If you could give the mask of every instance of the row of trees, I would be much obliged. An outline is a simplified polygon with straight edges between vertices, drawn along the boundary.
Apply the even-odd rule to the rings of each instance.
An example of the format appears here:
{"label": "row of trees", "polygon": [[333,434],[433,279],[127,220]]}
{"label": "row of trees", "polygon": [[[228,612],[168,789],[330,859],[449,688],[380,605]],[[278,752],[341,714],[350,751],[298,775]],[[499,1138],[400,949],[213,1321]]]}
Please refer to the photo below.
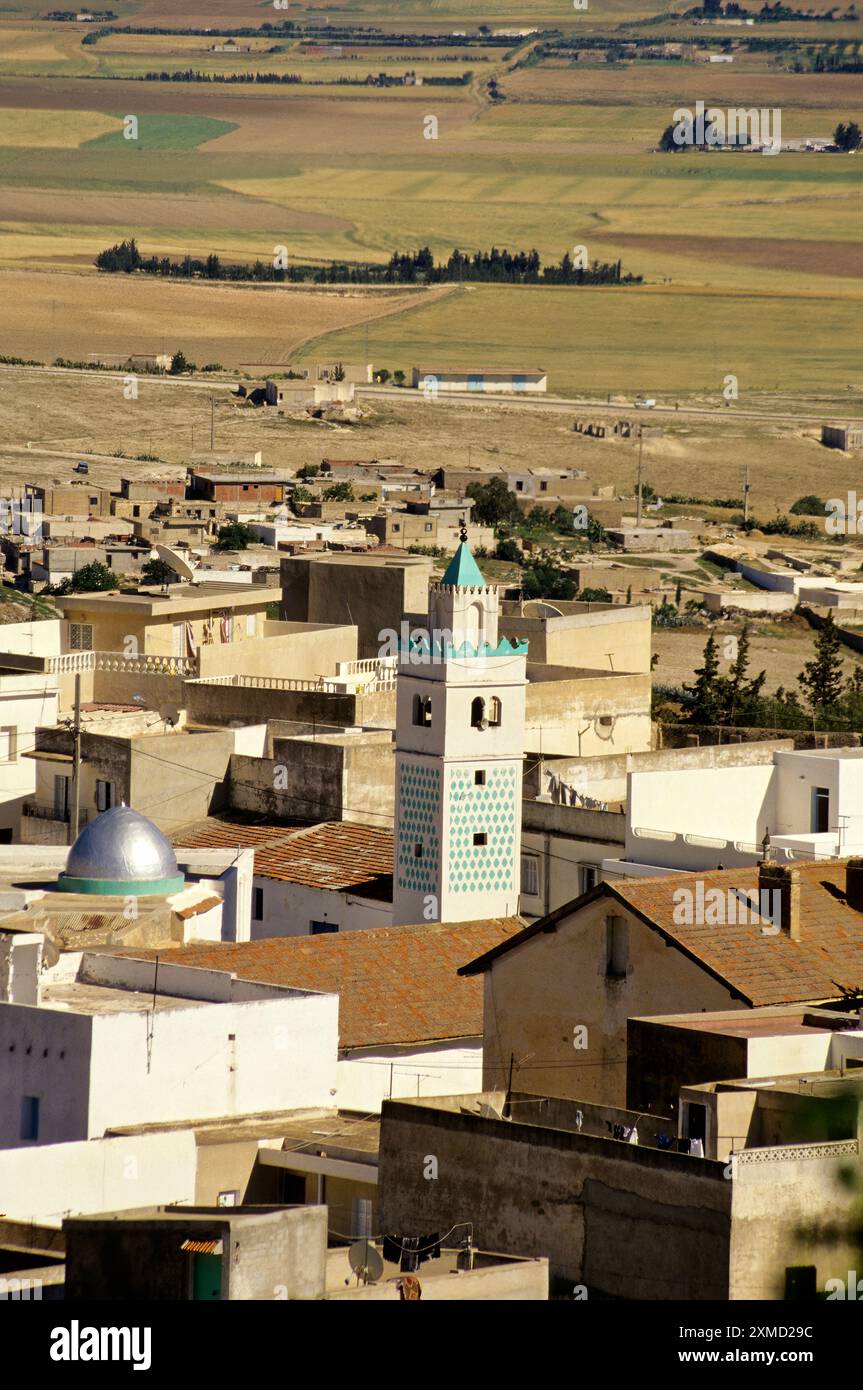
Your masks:
{"label": "row of trees", "polygon": [[172,278],[199,278],[208,280],[311,281],[318,283],[441,283],[467,280],[500,283],[542,283],[560,285],[630,284],[641,282],[641,277],[623,273],[621,261],[602,263],[595,261],[588,266],[578,266],[567,251],[556,265],[543,266],[537,250],[512,252],[497,247],[467,255],[455,249],[446,262],[436,263],[429,247],[414,252],[394,253],[385,265],[341,262],[325,267],[296,263],[285,265],[258,260],[252,264],[226,265],[213,252],[202,260],[188,255],[176,261],[166,256],[144,258],[134,237],[101,251],[94,260],[98,269],[111,273],[143,273]]}
{"label": "row of trees", "polygon": [[828,615],[815,636],[814,653],[797,678],[799,690],[779,688],[772,697],[764,696],[765,670],[753,678],[749,674],[750,648],[750,626],[746,625],[737,643],[736,657],[727,673],[721,673],[718,643],[713,633],[708,637],[693,684],[683,684],[681,693],[685,721],[694,725],[717,725],[763,728],[807,728],[816,724],[820,729],[853,730],[863,725],[863,668],[857,667],[847,680],[842,669],[841,642],[832,615]]}

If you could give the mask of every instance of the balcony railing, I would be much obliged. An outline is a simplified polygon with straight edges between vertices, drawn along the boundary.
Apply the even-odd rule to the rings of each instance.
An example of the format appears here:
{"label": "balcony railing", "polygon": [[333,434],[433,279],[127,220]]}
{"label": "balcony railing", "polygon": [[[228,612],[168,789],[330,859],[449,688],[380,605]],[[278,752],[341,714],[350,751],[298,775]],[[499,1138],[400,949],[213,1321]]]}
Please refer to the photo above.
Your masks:
{"label": "balcony railing", "polygon": [[137,657],[127,657],[121,652],[84,650],[46,658],[45,670],[52,674],[64,674],[91,670],[135,674],[139,675],[146,674],[191,678],[198,674],[198,657],[192,658],[149,654]]}

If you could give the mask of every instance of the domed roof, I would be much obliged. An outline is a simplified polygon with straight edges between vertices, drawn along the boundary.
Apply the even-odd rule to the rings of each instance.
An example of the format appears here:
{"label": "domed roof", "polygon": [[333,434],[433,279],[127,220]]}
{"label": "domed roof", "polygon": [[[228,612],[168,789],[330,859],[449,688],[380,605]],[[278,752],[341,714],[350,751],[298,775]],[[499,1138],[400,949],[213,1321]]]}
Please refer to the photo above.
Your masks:
{"label": "domed roof", "polygon": [[172,846],[163,834],[149,819],[122,804],[99,815],[84,828],[69,851],[65,872],[59,876],[58,887],[61,891],[125,895],[162,894],[178,891],[184,884]]}

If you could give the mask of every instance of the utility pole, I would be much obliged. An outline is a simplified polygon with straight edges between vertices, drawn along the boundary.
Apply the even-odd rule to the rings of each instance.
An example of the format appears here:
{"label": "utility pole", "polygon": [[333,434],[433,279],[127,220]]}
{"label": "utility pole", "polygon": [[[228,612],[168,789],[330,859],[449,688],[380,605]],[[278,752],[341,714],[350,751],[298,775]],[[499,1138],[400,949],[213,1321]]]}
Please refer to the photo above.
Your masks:
{"label": "utility pole", "polygon": [[640,527],[642,518],[642,456],[643,444],[642,427],[639,425],[639,444],[637,474],[637,506],[636,525]]}
{"label": "utility pole", "polygon": [[749,470],[749,465],[747,464],[744,469],[743,490],[743,505],[744,523],[747,523],[749,519],[749,497],[750,493]]}
{"label": "utility pole", "polygon": [[73,845],[79,834],[80,805],[81,725],[80,721],[81,709],[81,674],[76,672],[74,690],[74,716],[71,730],[73,739],[72,794],[68,838],[68,843]]}
{"label": "utility pole", "polygon": [[210,449],[212,453],[215,448],[215,397],[211,396],[211,420],[210,443]]}

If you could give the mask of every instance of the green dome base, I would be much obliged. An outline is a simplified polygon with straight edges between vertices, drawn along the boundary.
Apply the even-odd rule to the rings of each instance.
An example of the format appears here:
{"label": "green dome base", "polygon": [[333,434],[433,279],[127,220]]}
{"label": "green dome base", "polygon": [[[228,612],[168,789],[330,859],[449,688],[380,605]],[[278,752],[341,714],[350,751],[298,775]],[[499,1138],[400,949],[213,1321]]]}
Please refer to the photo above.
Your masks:
{"label": "green dome base", "polygon": [[185,886],[185,877],[181,874],[163,879],[147,881],[130,881],[71,877],[62,872],[58,877],[57,890],[63,892],[95,895],[132,897],[154,895],[168,895],[181,891]]}

